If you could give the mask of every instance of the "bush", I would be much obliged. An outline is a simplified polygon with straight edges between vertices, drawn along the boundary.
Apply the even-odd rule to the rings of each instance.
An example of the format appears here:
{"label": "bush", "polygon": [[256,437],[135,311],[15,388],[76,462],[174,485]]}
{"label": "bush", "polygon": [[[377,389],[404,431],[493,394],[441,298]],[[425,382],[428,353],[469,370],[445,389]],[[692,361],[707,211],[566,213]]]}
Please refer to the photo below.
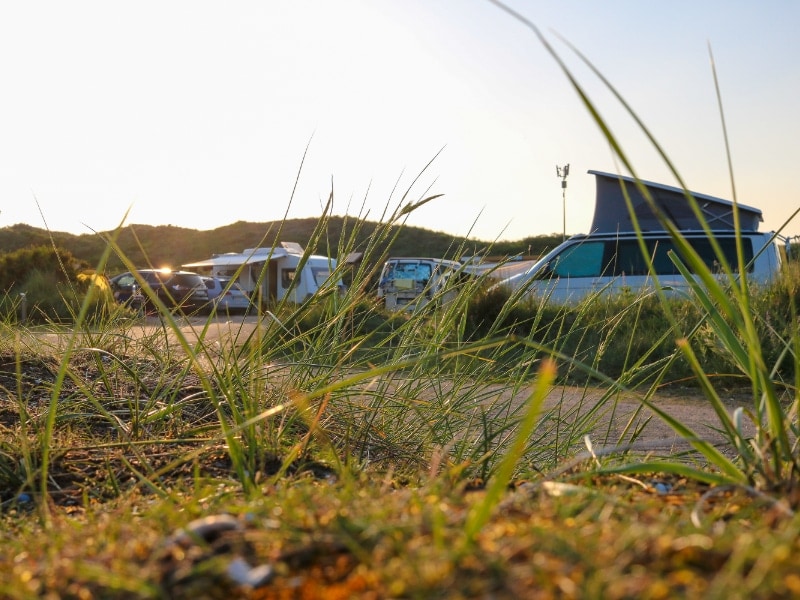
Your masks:
{"label": "bush", "polygon": [[25,319],[34,322],[72,322],[89,292],[92,288],[92,306],[89,313],[89,320],[95,320],[106,315],[113,301],[104,277],[96,276],[89,271],[86,263],[75,258],[67,251],[49,246],[38,246],[0,255],[0,285],[6,292],[0,300],[0,315],[6,320]]}
{"label": "bush", "polygon": [[[485,336],[518,336],[528,342],[589,366],[610,377],[621,378],[628,372],[640,383],[649,380],[676,353],[676,343],[680,335],[674,331],[659,299],[654,295],[623,294],[616,297],[591,298],[577,305],[561,306],[512,297],[507,289],[493,288],[478,293],[471,299],[467,310],[466,337],[477,340]],[[772,285],[752,290],[752,305],[765,357],[773,364],[777,364],[776,375],[788,382],[794,379],[794,363],[790,360],[779,361],[788,340],[792,338],[793,315],[800,300],[800,266],[787,269],[783,276]],[[669,303],[675,316],[690,329],[696,325],[691,344],[706,372],[714,373],[718,381],[737,380],[741,375],[728,351],[720,344],[694,301],[673,298]],[[694,380],[691,368],[682,357],[672,361],[668,373],[669,381]],[[587,375],[570,365],[562,375],[566,380],[584,381]],[[512,352],[506,356],[513,361],[517,355]]]}
{"label": "bush", "polygon": [[530,331],[531,324],[534,320],[537,307],[530,302],[514,302],[509,306],[511,295],[510,290],[500,285],[479,291],[470,301],[467,310],[467,325],[468,337],[475,339],[483,337],[494,331],[498,331],[507,334],[514,334],[527,335]]}

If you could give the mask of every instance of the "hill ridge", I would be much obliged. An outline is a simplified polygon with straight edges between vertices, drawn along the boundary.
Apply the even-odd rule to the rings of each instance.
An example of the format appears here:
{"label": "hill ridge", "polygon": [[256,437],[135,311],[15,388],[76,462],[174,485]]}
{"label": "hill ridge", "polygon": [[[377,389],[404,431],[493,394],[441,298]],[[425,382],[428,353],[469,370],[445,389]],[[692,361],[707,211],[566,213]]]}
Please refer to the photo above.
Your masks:
{"label": "hill ridge", "polygon": [[[265,222],[238,221],[208,230],[200,230],[171,225],[128,224],[117,231],[117,242],[123,253],[137,265],[169,266],[174,268],[186,263],[206,258],[216,253],[237,252],[260,245],[275,245],[281,241],[294,242],[306,247],[318,222],[318,218],[309,217]],[[394,256],[426,256],[453,258],[452,253],[459,247],[473,248],[473,253],[491,247],[493,254],[509,255],[539,253],[561,241],[561,235],[534,236],[517,241],[489,242],[457,236],[416,226],[398,225],[397,237],[391,247],[384,251]],[[0,228],[0,254],[32,246],[55,245],[92,264],[97,264],[106,248],[104,237],[113,235],[115,230],[80,234],[52,231],[21,223]],[[348,235],[355,221],[353,217],[332,216],[327,221],[325,237],[335,249],[342,234]],[[368,236],[384,224],[371,221],[361,221],[362,229],[357,243],[364,244]],[[112,256],[106,269],[110,272],[122,270],[122,263],[118,256]]]}

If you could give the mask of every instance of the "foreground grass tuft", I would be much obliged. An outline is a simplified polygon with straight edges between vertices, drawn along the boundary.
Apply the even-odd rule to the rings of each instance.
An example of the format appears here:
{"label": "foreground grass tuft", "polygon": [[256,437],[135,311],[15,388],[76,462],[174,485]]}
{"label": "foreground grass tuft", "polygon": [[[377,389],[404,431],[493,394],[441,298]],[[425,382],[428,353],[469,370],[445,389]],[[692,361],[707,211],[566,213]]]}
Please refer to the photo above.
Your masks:
{"label": "foreground grass tuft", "polygon": [[[464,485],[452,487],[436,482],[417,487],[397,487],[392,481],[368,475],[349,482],[330,483],[304,475],[263,487],[258,496],[245,501],[235,487],[223,483],[200,485],[194,490],[171,490],[168,500],[156,501],[151,495],[133,494],[114,502],[76,507],[55,519],[47,531],[15,510],[5,513],[0,567],[7,575],[0,587],[3,597],[21,598],[52,593],[74,597],[316,597],[320,598],[459,597],[605,597],[714,597],[761,598],[789,597],[800,592],[797,520],[786,521],[749,496],[731,492],[701,503],[706,488],[681,479],[644,478],[636,483],[616,478],[552,485],[523,484],[511,489],[468,546],[464,545],[469,512],[485,500],[485,490]],[[234,525],[207,540],[183,540],[182,533],[196,518],[229,514]],[[238,584],[233,564],[268,573],[268,583],[255,587]],[[692,523],[693,511],[701,514],[700,528]]]}

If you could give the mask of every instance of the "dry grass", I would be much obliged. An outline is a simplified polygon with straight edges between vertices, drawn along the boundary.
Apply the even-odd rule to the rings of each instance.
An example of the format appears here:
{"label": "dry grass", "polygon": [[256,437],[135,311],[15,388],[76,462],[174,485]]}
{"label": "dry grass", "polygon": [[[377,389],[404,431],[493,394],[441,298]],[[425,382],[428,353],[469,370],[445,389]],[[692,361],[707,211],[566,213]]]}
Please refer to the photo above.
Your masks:
{"label": "dry grass", "polygon": [[[523,483],[509,489],[498,508],[471,545],[464,537],[466,515],[485,492],[479,484],[449,486],[442,479],[420,486],[399,485],[390,478],[368,477],[335,482],[304,475],[261,486],[258,496],[245,501],[234,485],[227,486],[224,479],[197,481],[191,490],[179,485],[164,499],[135,490],[119,500],[60,508],[50,526],[44,529],[21,506],[5,511],[0,568],[6,574],[0,592],[6,598],[49,596],[85,598],[161,597],[256,598],[559,598],[597,597],[610,598],[788,598],[800,593],[798,522],[787,520],[749,497],[730,492],[717,494],[699,504],[706,487],[675,479],[588,479],[550,487]],[[231,515],[235,524],[203,541],[187,542],[176,535],[193,520],[211,515]],[[256,587],[238,584],[229,571],[242,561],[250,567],[269,567],[269,581]],[[692,510],[700,511],[700,527],[692,523]]]}

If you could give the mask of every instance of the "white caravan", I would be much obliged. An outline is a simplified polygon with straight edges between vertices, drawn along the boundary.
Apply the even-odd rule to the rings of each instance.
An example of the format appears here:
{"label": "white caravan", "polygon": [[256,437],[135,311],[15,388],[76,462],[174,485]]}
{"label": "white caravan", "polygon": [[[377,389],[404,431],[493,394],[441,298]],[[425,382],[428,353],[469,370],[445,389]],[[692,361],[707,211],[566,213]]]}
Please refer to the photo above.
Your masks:
{"label": "white caravan", "polygon": [[247,249],[240,253],[217,254],[206,260],[185,264],[183,268],[226,279],[236,276],[236,283],[251,296],[254,301],[258,298],[259,282],[262,301],[273,302],[285,299],[299,303],[314,295],[326,284],[330,284],[333,290],[338,290],[342,286],[341,281],[334,282],[328,281],[337,264],[336,259],[320,255],[310,255],[298,272],[305,251],[298,243],[282,242],[280,246]]}

